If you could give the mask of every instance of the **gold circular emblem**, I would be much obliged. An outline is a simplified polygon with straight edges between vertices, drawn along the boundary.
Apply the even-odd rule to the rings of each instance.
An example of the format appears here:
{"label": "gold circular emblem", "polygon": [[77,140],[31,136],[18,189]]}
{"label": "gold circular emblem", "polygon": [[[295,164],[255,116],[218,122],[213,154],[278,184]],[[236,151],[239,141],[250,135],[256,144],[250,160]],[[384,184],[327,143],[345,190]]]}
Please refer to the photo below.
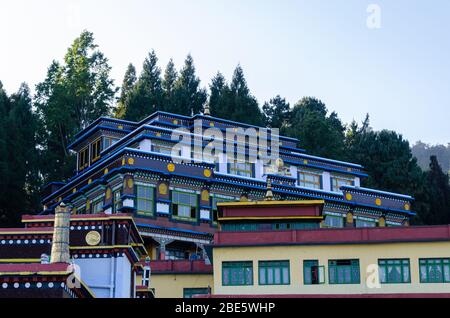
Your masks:
{"label": "gold circular emblem", "polygon": [[352,194],[348,193],[346,193],[346,196],[345,196],[348,201],[351,201],[352,199]]}
{"label": "gold circular emblem", "polygon": [[158,188],[160,194],[165,195],[167,194],[167,185],[165,183],[161,183]]}
{"label": "gold circular emblem", "polygon": [[91,184],[92,183],[92,179],[89,179],[88,182],[88,184]]}
{"label": "gold circular emblem", "polygon": [[375,203],[377,206],[381,206],[382,202],[383,201],[379,198],[378,197],[375,201]]}
{"label": "gold circular emblem", "polygon": [[91,246],[95,246],[99,244],[101,240],[101,236],[99,232],[95,231],[91,231],[87,233],[85,239],[87,244]]}
{"label": "gold circular emblem", "polygon": [[132,158],[128,158],[128,164],[130,165],[134,165],[134,159]]}
{"label": "gold circular emblem", "polygon": [[303,162],[306,166],[308,164],[308,160],[304,160]]}
{"label": "gold circular emblem", "polygon": [[158,132],[156,135],[157,137],[161,137],[161,133]]}
{"label": "gold circular emblem", "polygon": [[173,124],[177,125],[178,124],[178,120],[174,119],[176,120],[173,120]]}
{"label": "gold circular emblem", "polygon": [[213,127],[216,125],[212,122],[210,122],[210,126]]}
{"label": "gold circular emblem", "polygon": [[77,192],[77,189],[75,187],[72,192],[75,193]]}
{"label": "gold circular emblem", "polygon": [[211,170],[207,169],[206,168],[203,172],[204,176],[208,178],[211,177],[212,173]]}
{"label": "gold circular emblem", "polygon": [[410,206],[408,203],[404,205],[404,209],[408,211],[410,210]]}
{"label": "gold circular emblem", "polygon": [[104,175],[106,175],[109,171],[107,167],[105,170],[104,168]]}
{"label": "gold circular emblem", "polygon": [[119,125],[118,128],[119,129],[123,130],[122,129],[124,128],[123,125]]}
{"label": "gold circular emblem", "polygon": [[174,172],[175,170],[175,165],[173,163],[169,163],[167,166],[167,170],[170,172]]}

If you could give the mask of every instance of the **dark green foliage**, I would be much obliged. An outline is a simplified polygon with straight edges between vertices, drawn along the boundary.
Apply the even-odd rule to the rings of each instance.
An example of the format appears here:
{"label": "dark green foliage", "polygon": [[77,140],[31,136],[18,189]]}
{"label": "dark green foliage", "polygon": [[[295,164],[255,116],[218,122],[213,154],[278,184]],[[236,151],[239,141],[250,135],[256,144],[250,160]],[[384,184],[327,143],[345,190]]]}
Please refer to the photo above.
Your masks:
{"label": "dark green foliage", "polygon": [[161,76],[161,70],[157,65],[158,59],[155,52],[152,50],[144,61],[143,65],[143,69],[136,84],[130,92],[128,97],[126,100],[125,119],[133,121],[139,121],[153,113],[157,110],[161,110],[163,103],[163,92]]}
{"label": "dark green foliage", "polygon": [[222,118],[259,126],[264,126],[264,120],[263,115],[258,105],[256,98],[252,96],[246,82],[242,68],[240,65],[235,69],[231,83],[228,86],[224,78],[220,72],[214,77],[210,86],[211,90],[211,95],[210,104],[212,115]]}
{"label": "dark green foliage", "polygon": [[264,104],[263,107],[265,125],[268,127],[281,129],[287,126],[289,121],[290,115],[290,107],[289,103],[287,103],[285,99],[277,95],[277,96]]}
{"label": "dark green foliage", "polygon": [[194,63],[192,56],[188,55],[177,79],[174,86],[174,100],[170,105],[169,110],[182,115],[191,115],[200,113],[203,109],[203,107],[207,99],[207,94],[206,89],[200,87],[200,80],[196,74]]}
{"label": "dark green foliage", "polygon": [[135,67],[130,63],[127,68],[122,84],[120,97],[117,102],[117,106],[115,110],[115,118],[124,118],[126,110],[126,104],[127,100],[135,85],[137,80]]}
{"label": "dark green foliage", "polygon": [[164,105],[163,110],[170,112],[174,112],[176,107],[175,98],[175,85],[178,78],[178,74],[175,68],[174,62],[171,58],[166,67],[163,80],[162,85],[164,92]]}
{"label": "dark green foliage", "polygon": [[420,221],[425,224],[450,224],[450,190],[449,175],[443,171],[438,161],[436,156],[431,156],[430,159],[429,169],[425,173],[426,188],[427,200],[429,209],[424,211],[418,215]]}
{"label": "dark green foliage", "polygon": [[91,32],[84,31],[73,43],[66,53],[63,65],[53,61],[48,70],[46,79],[36,86],[35,106],[40,120],[39,140],[42,151],[42,159],[41,172],[45,181],[64,180],[72,176],[75,168],[75,156],[69,153],[67,147],[75,134],[97,118],[104,115],[109,115],[112,108],[115,92],[113,81],[109,78],[110,68],[108,61],[98,49]]}
{"label": "dark green foliage", "polygon": [[29,89],[26,84],[22,84],[18,92],[8,97],[0,86],[0,110],[2,117],[0,125],[0,150],[1,154],[0,165],[0,189],[3,193],[0,197],[0,223],[3,226],[13,226],[20,223],[20,218],[23,213],[33,211],[38,208],[39,204],[38,190],[41,184],[38,168],[39,162],[39,156],[36,147],[37,142],[36,137],[37,122],[35,114],[32,111],[32,102]]}
{"label": "dark green foliage", "polygon": [[290,120],[288,125],[282,132],[292,137],[300,139],[300,146],[312,154],[341,160],[344,156],[344,147],[345,129],[336,113],[334,112],[327,116],[328,111],[324,103],[315,98],[309,97],[305,97],[298,102],[294,107],[290,115]]}

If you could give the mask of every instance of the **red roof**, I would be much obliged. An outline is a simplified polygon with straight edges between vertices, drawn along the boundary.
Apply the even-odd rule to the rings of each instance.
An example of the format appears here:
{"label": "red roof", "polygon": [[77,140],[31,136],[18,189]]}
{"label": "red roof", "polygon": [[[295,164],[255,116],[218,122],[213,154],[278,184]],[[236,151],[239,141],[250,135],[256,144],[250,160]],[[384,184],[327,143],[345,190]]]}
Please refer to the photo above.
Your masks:
{"label": "red roof", "polygon": [[443,225],[441,226],[399,227],[355,228],[324,229],[312,230],[269,231],[259,232],[219,232],[215,234],[214,241],[214,246],[229,245],[237,246],[244,245],[263,245],[294,244],[350,244],[396,242],[439,241],[450,241],[450,225]]}
{"label": "red roof", "polygon": [[212,265],[205,264],[205,260],[198,260],[194,261],[186,260],[162,260],[160,261],[151,261],[150,264],[152,274],[159,273],[159,274],[170,273],[198,273],[209,274],[213,272],[213,268]]}
{"label": "red roof", "polygon": [[13,273],[20,272],[29,272],[33,273],[44,272],[67,272],[69,264],[63,263],[48,264],[24,263],[18,264],[0,264],[0,273],[5,273],[9,272]]}

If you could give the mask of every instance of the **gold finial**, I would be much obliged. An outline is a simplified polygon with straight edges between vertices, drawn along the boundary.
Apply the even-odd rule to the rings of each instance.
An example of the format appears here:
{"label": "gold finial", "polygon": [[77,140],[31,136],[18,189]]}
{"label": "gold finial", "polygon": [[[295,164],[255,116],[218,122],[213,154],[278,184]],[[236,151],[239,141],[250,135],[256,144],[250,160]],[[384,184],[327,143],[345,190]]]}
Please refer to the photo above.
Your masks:
{"label": "gold finial", "polygon": [[50,262],[53,263],[69,263],[70,261],[69,239],[70,229],[70,222],[71,208],[62,202],[60,205],[55,208],[55,212],[54,229],[52,242]]}
{"label": "gold finial", "polygon": [[204,110],[203,114],[206,116],[211,116],[209,103],[208,101],[205,103]]}
{"label": "gold finial", "polygon": [[265,201],[269,201],[273,200],[273,194],[272,190],[271,181],[270,179],[267,179],[267,189],[265,197]]}

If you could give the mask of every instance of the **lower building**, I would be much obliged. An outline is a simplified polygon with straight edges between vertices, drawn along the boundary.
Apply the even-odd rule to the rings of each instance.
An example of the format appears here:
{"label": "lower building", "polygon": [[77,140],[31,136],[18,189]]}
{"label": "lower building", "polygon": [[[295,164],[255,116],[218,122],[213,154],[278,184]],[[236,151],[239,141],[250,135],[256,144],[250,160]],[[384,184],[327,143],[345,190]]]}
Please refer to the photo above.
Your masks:
{"label": "lower building", "polygon": [[450,297],[450,226],[401,227],[328,229],[315,229],[313,220],[319,220],[323,203],[316,201],[302,201],[290,202],[265,201],[255,202],[218,203],[219,213],[220,231],[215,234],[214,244],[205,247],[213,266],[213,277],[214,283],[210,297]]}

